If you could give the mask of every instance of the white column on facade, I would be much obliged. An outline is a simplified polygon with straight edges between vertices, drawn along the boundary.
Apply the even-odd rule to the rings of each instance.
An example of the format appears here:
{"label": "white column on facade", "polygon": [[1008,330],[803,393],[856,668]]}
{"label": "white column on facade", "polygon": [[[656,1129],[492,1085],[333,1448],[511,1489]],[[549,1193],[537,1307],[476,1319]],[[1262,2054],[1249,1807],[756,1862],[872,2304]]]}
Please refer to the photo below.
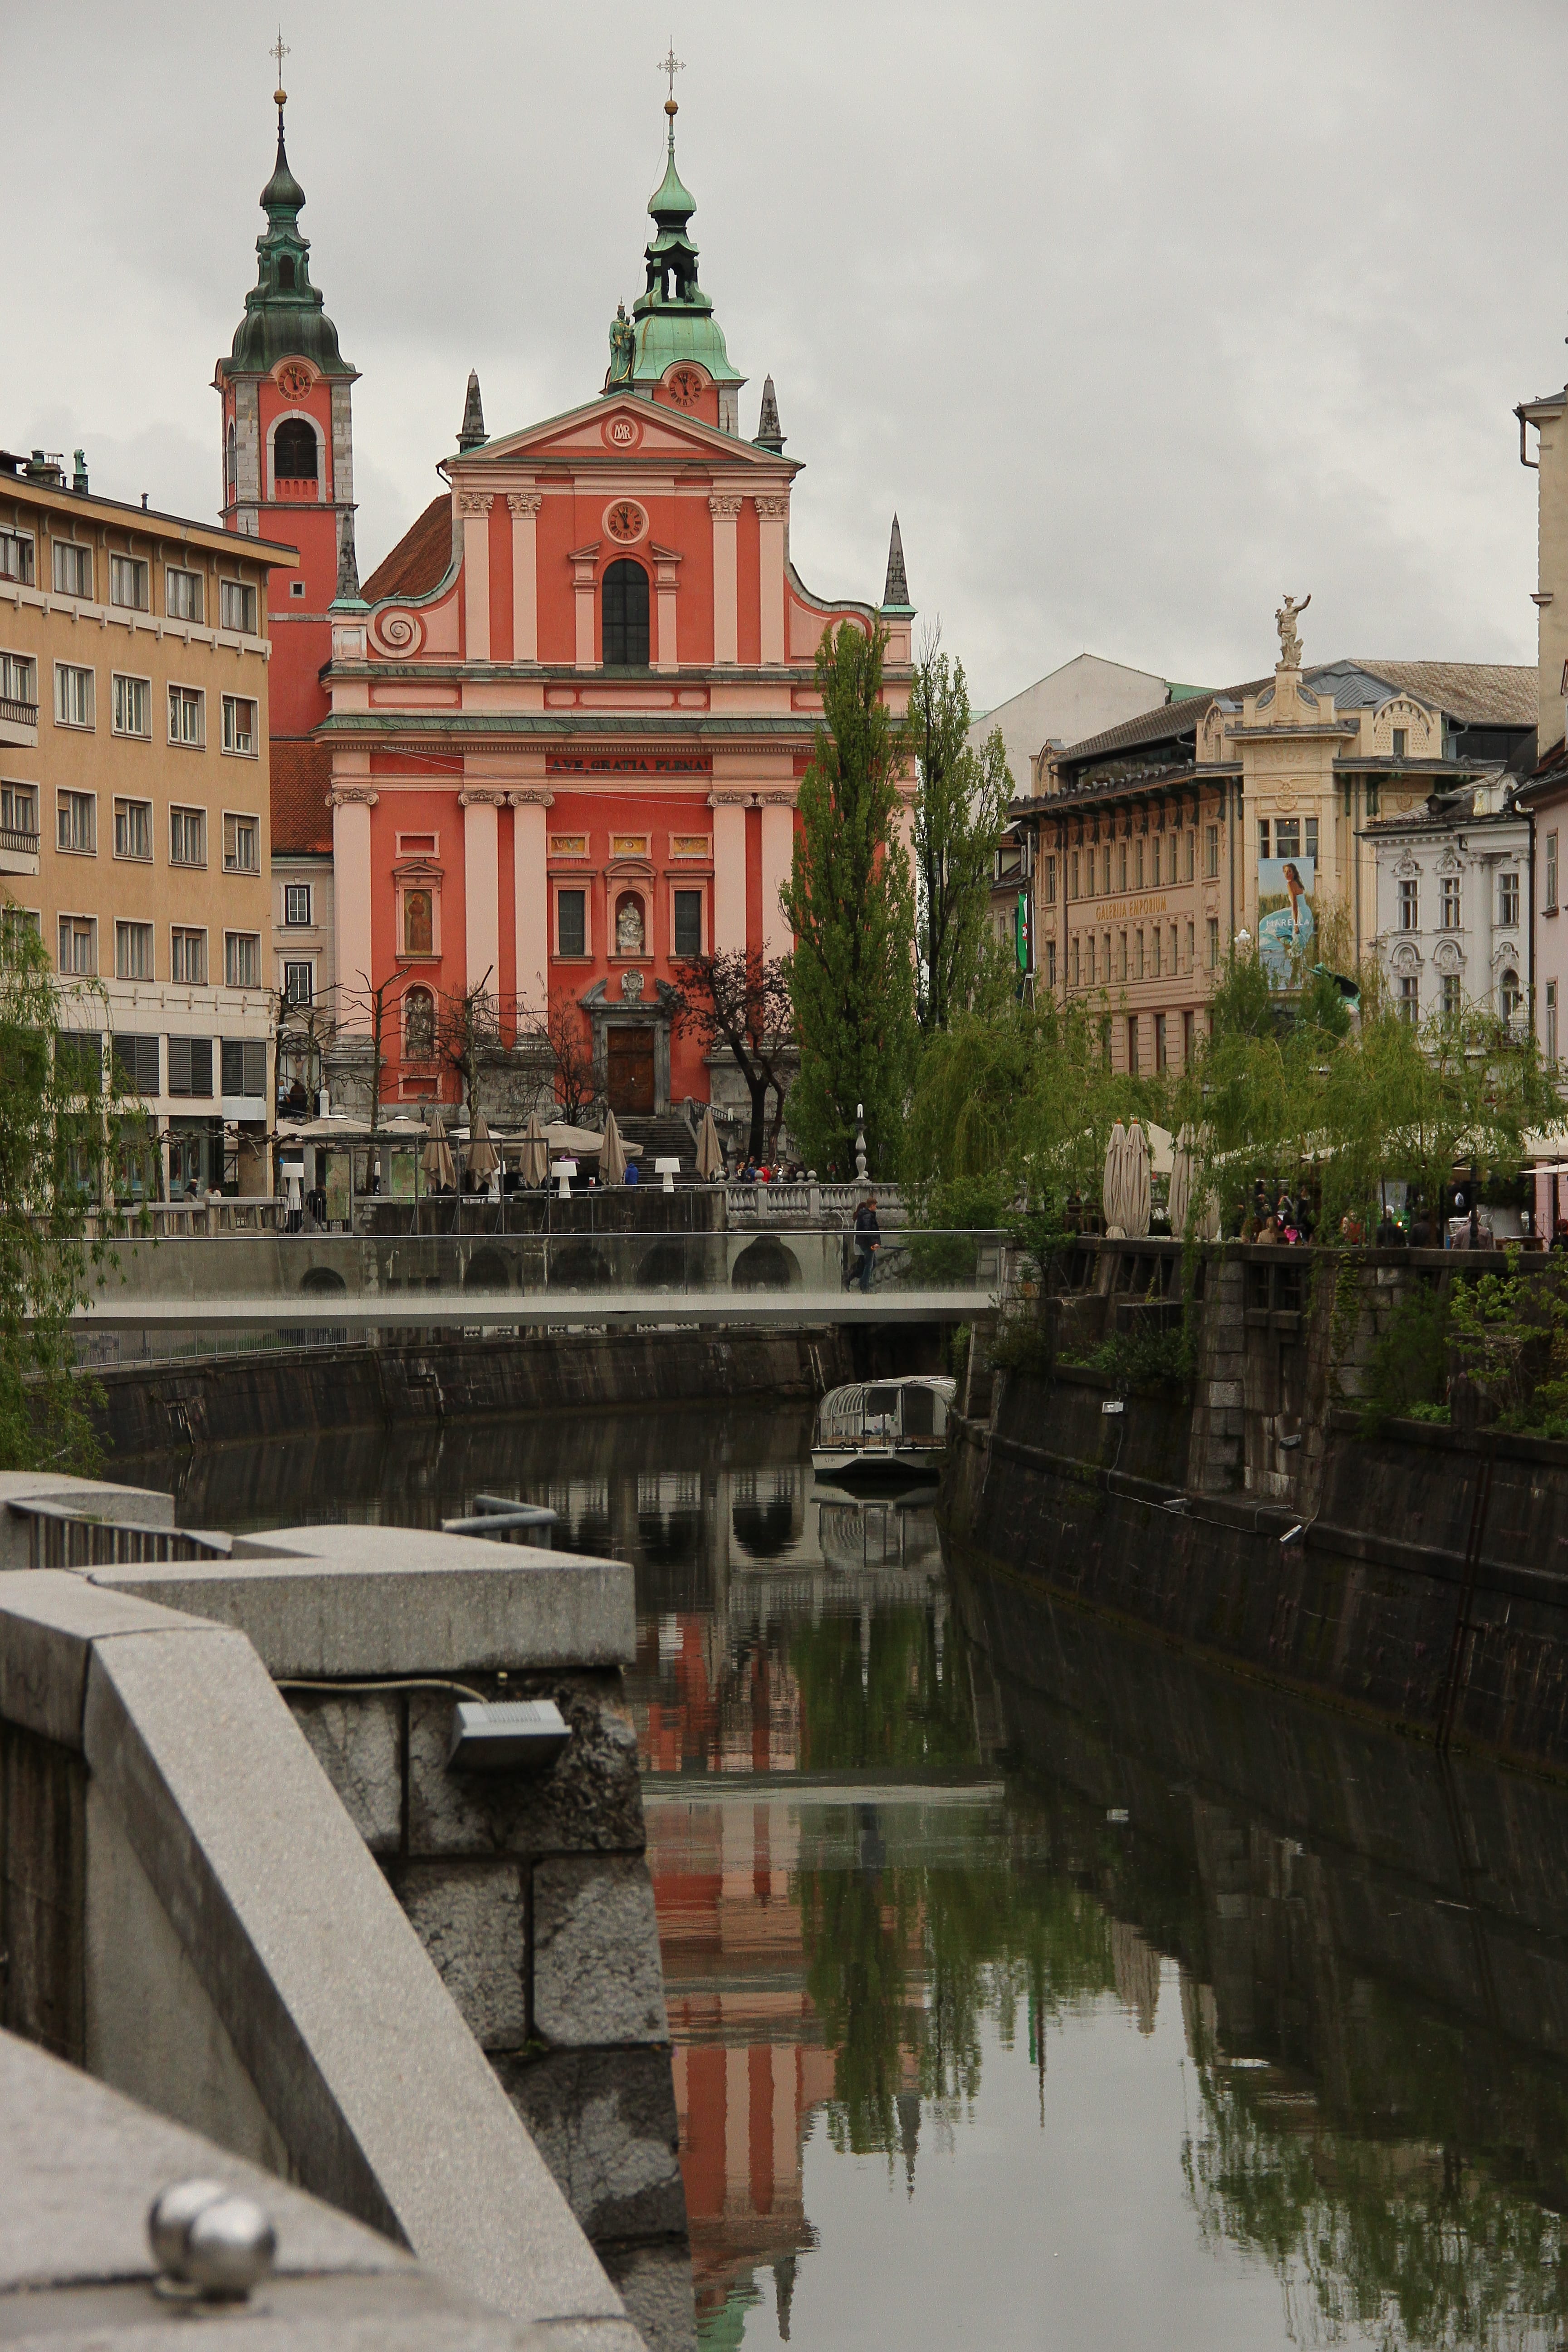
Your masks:
{"label": "white column on facade", "polygon": [[599,550],[599,541],[590,545],[571,552],[570,559],[573,566],[575,628],[574,664],[578,668],[596,667],[595,639],[595,566]]}
{"label": "white column on facade", "polygon": [[754,501],[759,520],[759,578],[761,625],[761,661],[765,665],[782,665],[785,658],[784,613],[785,609],[784,581],[788,509],[787,494],[758,495]]}
{"label": "white column on facade", "polygon": [[548,872],[547,814],[554,796],[542,787],[514,791],[508,795],[513,810],[516,986],[520,1001],[542,1013],[547,1007],[551,935]]}
{"label": "white column on facade", "polygon": [[378,800],[377,793],[364,785],[336,786],[330,794],[333,825],[333,892],[336,965],[341,985],[338,1022],[342,1030],[364,1030],[370,1024],[370,1011],[364,1001],[366,986],[374,981],[372,930],[371,810]]}
{"label": "white column on facade", "polygon": [[488,661],[490,656],[489,531],[491,494],[463,491],[458,494],[458,504],[463,532],[464,603],[466,656],[468,661]]}
{"label": "white column on facade", "polygon": [[480,788],[458,793],[464,814],[465,985],[469,991],[483,986],[491,996],[500,993],[499,846],[499,809],[507,796],[499,789]]}
{"label": "white column on facade", "polygon": [[746,949],[746,811],[752,796],[742,791],[717,791],[710,796],[714,829],[712,945],[714,953]]}
{"label": "white column on facade", "polygon": [[794,848],[794,793],[781,790],[760,793],[761,808],[762,951],[767,959],[784,955],[793,944],[793,936],[780,903],[780,891],[792,874]]}
{"label": "white column on facade", "polygon": [[738,659],[738,607],[737,522],[742,501],[739,495],[718,493],[710,496],[709,505],[712,524],[712,549],[714,617],[713,658],[716,664],[734,664]]}
{"label": "white column on facade", "polygon": [[511,518],[512,565],[513,659],[531,662],[538,660],[537,518],[543,499],[540,491],[508,493],[507,503]]}
{"label": "white column on facade", "polygon": [[678,605],[679,568],[682,559],[679,552],[649,541],[648,552],[654,562],[657,604],[657,625],[654,648],[654,667],[660,671],[673,671],[679,667]]}

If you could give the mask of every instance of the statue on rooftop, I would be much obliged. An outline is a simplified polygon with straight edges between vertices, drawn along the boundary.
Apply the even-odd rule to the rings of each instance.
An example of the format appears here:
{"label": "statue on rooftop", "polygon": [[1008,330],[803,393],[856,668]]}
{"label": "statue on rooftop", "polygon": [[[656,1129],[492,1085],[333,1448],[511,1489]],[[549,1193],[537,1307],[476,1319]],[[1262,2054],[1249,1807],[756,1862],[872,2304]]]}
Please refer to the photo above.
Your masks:
{"label": "statue on rooftop", "polygon": [[1287,593],[1276,615],[1281,647],[1280,667],[1299,670],[1301,665],[1301,642],[1297,625],[1300,614],[1305,612],[1311,601],[1310,593],[1299,604]]}
{"label": "statue on rooftop", "polygon": [[635,326],[628,318],[623,301],[618,303],[616,314],[609,328],[610,363],[605,381],[605,389],[631,382],[635,354]]}

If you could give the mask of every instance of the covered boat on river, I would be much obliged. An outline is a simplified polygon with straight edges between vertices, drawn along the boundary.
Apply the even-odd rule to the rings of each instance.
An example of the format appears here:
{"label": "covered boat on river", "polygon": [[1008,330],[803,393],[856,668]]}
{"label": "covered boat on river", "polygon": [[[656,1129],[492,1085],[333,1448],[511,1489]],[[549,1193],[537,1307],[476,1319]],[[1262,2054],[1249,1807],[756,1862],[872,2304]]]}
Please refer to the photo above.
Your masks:
{"label": "covered boat on river", "polygon": [[813,1438],[812,1461],[818,1476],[845,1481],[913,1475],[939,1478],[946,1445],[948,1412],[955,1393],[955,1381],[940,1375],[913,1375],[884,1381],[851,1383],[827,1391],[819,1405]]}

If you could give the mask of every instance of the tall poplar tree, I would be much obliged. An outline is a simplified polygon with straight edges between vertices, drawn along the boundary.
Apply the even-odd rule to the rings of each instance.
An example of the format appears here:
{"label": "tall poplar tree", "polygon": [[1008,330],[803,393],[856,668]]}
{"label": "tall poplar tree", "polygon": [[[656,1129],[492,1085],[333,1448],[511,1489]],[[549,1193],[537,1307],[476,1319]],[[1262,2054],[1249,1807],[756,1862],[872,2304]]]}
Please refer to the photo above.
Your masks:
{"label": "tall poplar tree", "polygon": [[937,1033],[976,1001],[991,949],[990,900],[994,856],[1014,788],[999,729],[977,750],[968,741],[972,715],[963,663],[951,664],[933,638],[916,668],[905,730],[921,776],[914,814],[913,842],[918,899],[918,1018],[923,1036]]}
{"label": "tall poplar tree", "polygon": [[906,738],[880,698],[887,635],[879,626],[869,638],[852,622],[824,635],[815,670],[825,709],[810,765],[800,784],[793,873],[780,898],[796,943],[786,963],[799,1037],[800,1070],[790,1097],[790,1128],[806,1159],[820,1171],[853,1169],[857,1103],[863,1103],[872,1171],[890,1170],[896,1160],[914,1049],[914,906],[908,862],[897,828]]}

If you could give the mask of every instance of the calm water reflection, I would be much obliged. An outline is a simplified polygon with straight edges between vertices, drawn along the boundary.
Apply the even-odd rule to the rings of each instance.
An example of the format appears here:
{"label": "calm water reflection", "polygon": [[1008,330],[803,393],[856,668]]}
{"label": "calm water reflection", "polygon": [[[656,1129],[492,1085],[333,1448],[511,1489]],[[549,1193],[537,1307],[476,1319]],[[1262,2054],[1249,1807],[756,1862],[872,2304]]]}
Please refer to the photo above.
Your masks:
{"label": "calm water reflection", "polygon": [[927,1497],[860,1504],[813,1486],[805,1414],[605,1417],[222,1452],[195,1465],[179,1496],[186,1524],[254,1525],[331,1515],[428,1523],[498,1489],[556,1506],[563,1544],[632,1559],[638,1593],[637,1717],[664,1951],[702,2341],[710,2346],[985,2347],[1562,2346],[1568,2289],[1561,2216],[1568,2189],[1568,1801],[1208,1678],[1005,1589],[949,1580]]}

